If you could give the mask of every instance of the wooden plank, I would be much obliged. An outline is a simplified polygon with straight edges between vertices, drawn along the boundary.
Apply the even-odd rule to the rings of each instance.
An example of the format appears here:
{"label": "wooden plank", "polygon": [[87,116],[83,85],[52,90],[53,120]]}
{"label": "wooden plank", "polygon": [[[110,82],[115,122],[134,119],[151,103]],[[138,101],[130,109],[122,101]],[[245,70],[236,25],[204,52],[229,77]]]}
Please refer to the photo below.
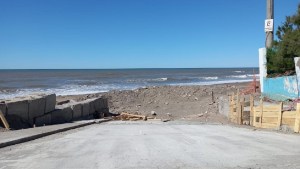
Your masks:
{"label": "wooden plank", "polygon": [[277,111],[281,109],[280,106],[276,105],[277,106],[264,106],[263,110],[265,111],[272,112],[279,112]]}
{"label": "wooden plank", "polygon": [[242,125],[243,123],[244,113],[244,109],[245,97],[243,93],[241,96],[241,100],[240,104],[241,108],[241,113],[240,111],[241,116],[239,121],[240,123],[238,124]]}
{"label": "wooden plank", "polygon": [[295,118],[282,118],[282,125],[286,125],[292,128],[294,128],[295,122]]}
{"label": "wooden plank", "polygon": [[242,105],[238,104],[237,111],[237,122],[236,123],[240,125],[242,124]]}
{"label": "wooden plank", "polygon": [[266,123],[262,123],[261,128],[274,129],[277,127],[277,124]]}
{"label": "wooden plank", "polygon": [[291,118],[295,119],[296,113],[296,111],[284,111],[282,115],[282,118]]}
{"label": "wooden plank", "polygon": [[269,118],[263,117],[262,119],[262,123],[264,123],[277,124],[278,122],[278,117],[270,117],[272,118],[268,117]]}
{"label": "wooden plank", "polygon": [[236,124],[240,124],[241,114],[240,98],[239,88],[237,91],[236,97],[237,97],[236,101],[236,105],[237,119]]}
{"label": "wooden plank", "polygon": [[253,108],[253,114],[252,121],[253,119],[252,124],[255,128],[256,124],[256,111],[257,113],[256,109],[258,108],[254,107]]}
{"label": "wooden plank", "polygon": [[254,102],[254,98],[252,94],[250,96],[250,102],[249,100],[250,106],[249,104],[250,108],[250,120],[249,118],[250,122],[250,126],[253,126],[254,112],[253,114]]}
{"label": "wooden plank", "polygon": [[4,115],[0,109],[0,118],[3,124],[6,129],[9,129],[9,125]]}
{"label": "wooden plank", "polygon": [[122,118],[125,120],[127,120],[131,118],[140,118],[144,120],[147,120],[147,117],[142,115],[134,115],[136,114],[124,113],[125,112],[121,113]]}
{"label": "wooden plank", "polygon": [[274,112],[266,111],[264,109],[263,116],[264,117],[278,117],[279,112],[278,114],[278,112]]}
{"label": "wooden plank", "polygon": [[262,120],[264,107],[263,106],[263,101],[261,97],[260,102],[260,109],[261,107],[260,112],[260,121],[259,126],[262,127]]}
{"label": "wooden plank", "polygon": [[296,113],[295,120],[294,128],[294,132],[299,133],[300,123],[300,103],[297,103]]}
{"label": "wooden plank", "polygon": [[278,130],[280,128],[282,121],[282,108],[283,104],[282,101],[279,105],[278,116],[278,120],[277,124]]}

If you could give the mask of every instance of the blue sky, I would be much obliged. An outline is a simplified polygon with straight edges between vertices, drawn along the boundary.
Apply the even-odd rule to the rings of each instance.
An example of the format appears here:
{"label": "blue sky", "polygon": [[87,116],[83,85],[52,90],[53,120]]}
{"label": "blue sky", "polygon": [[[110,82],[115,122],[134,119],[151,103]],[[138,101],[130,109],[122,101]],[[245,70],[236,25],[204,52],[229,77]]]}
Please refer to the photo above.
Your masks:
{"label": "blue sky", "polygon": [[[0,56],[2,69],[34,69],[63,68],[67,69],[78,68],[175,68],[226,67],[258,67],[258,48],[263,47],[265,42],[264,23],[266,15],[266,0],[143,0],[25,0],[0,0]],[[296,12],[298,0],[275,0],[275,27],[284,21],[286,15],[290,15]]]}

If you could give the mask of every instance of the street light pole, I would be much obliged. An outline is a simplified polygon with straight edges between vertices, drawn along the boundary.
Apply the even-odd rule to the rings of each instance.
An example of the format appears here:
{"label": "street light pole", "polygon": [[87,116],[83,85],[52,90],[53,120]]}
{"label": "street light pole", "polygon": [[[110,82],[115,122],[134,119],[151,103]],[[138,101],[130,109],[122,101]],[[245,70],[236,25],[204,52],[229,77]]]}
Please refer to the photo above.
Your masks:
{"label": "street light pole", "polygon": [[[274,19],[274,0],[267,0],[267,19]],[[267,31],[266,34],[266,48],[271,48],[272,46],[273,41],[274,37],[274,33],[273,30],[271,31]]]}

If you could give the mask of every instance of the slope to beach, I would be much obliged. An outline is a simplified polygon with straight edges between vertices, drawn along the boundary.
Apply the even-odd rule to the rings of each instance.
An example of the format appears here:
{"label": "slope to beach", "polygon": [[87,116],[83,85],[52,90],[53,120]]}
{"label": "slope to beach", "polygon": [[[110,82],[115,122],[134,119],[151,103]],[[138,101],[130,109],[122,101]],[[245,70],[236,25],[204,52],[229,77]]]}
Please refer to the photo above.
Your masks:
{"label": "slope to beach", "polygon": [[103,94],[107,99],[108,97],[110,112],[115,113],[119,113],[124,112],[149,115],[156,113],[158,118],[164,118],[180,120],[194,120],[204,122],[214,122],[227,123],[227,119],[218,113],[218,107],[221,100],[227,100],[230,93],[234,92],[239,88],[241,89],[246,87],[250,83],[232,83],[230,84],[207,85],[199,86],[165,86],[141,88],[134,90],[112,91],[105,93],[90,94],[80,95],[58,96],[57,101],[71,100],[75,100],[77,101],[97,97]]}

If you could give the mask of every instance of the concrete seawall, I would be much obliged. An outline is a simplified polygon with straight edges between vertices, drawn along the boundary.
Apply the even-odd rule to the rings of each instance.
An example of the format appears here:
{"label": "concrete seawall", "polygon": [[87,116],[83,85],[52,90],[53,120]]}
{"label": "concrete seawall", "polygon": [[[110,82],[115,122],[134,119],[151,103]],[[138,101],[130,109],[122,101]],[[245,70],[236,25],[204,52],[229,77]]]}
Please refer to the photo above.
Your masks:
{"label": "concrete seawall", "polygon": [[0,109],[5,116],[9,124],[12,129],[16,129],[27,128],[35,126],[39,126],[64,123],[87,118],[93,116],[99,117],[103,117],[105,113],[109,112],[107,101],[107,99],[101,98],[90,99],[79,102],[72,101],[60,105],[56,105],[56,94],[37,94],[24,97],[19,97],[9,100],[0,100]]}

